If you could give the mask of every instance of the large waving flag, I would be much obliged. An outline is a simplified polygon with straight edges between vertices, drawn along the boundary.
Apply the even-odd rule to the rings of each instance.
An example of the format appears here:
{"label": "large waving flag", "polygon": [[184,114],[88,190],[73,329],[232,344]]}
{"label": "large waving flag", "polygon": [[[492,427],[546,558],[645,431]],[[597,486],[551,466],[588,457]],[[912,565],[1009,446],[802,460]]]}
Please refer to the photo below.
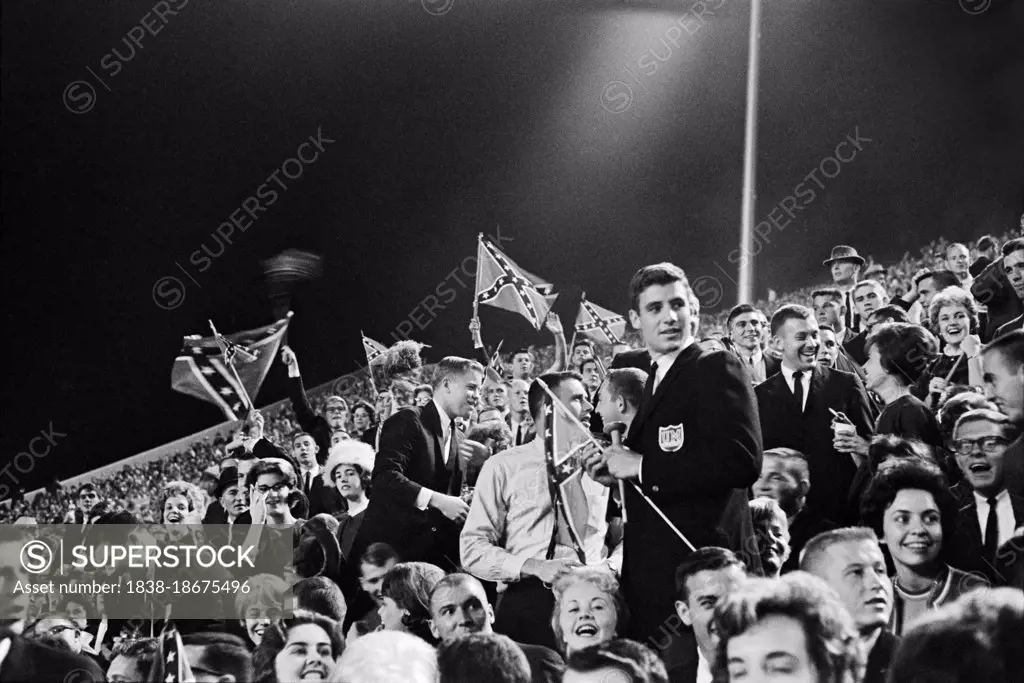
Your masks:
{"label": "large waving flag", "polygon": [[548,313],[556,297],[553,293],[553,285],[523,270],[481,234],[479,238],[477,260],[476,295],[475,304],[485,304],[522,314],[538,332],[544,325]]}
{"label": "large waving flag", "polygon": [[584,293],[581,297],[580,306],[574,329],[575,333],[586,337],[599,343],[610,344],[622,344],[626,326],[626,319],[622,316],[588,301]]}
{"label": "large waving flag", "polygon": [[589,518],[589,506],[583,484],[585,455],[600,447],[588,431],[540,379],[546,392],[544,409],[546,426],[543,436],[550,491],[556,518],[555,528],[551,544],[551,550],[558,546],[572,549],[583,564],[587,563],[581,539]]}
{"label": "large waving flag", "polygon": [[222,409],[229,420],[238,420],[251,406],[251,400],[255,398],[269,370],[288,327],[291,316],[290,311],[288,316],[268,326],[226,335],[217,334],[207,337],[195,335],[184,337],[182,348],[172,366],[171,383],[173,390],[213,403]]}

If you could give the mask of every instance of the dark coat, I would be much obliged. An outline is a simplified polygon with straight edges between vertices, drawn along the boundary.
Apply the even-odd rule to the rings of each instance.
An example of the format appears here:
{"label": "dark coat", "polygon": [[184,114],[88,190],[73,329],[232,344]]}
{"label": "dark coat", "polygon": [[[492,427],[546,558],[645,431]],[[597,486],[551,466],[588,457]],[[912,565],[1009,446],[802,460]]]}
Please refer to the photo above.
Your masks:
{"label": "dark coat", "polygon": [[372,495],[353,548],[353,556],[360,557],[364,548],[375,542],[386,542],[397,551],[403,561],[427,561],[449,570],[459,566],[459,527],[435,509],[420,510],[416,506],[417,496],[424,487],[439,493],[458,496],[461,492],[462,473],[459,467],[458,446],[463,437],[459,430],[452,428],[452,450],[447,466],[442,456],[442,425],[435,403],[431,402],[421,408],[402,408],[385,422],[380,433],[380,445],[372,476]]}
{"label": "dark coat", "polygon": [[0,680],[4,683],[67,683],[71,681],[75,683],[100,682],[106,680],[103,670],[90,658],[48,646],[20,636],[11,638],[11,647],[0,669]]}
{"label": "dark coat", "polygon": [[640,349],[621,352],[614,357],[610,365],[610,369],[635,368],[649,374],[651,366],[651,357],[648,349]]}
{"label": "dark coat", "polygon": [[[985,557],[983,539],[977,515],[977,502],[968,481],[962,481],[950,489],[959,505],[952,539],[948,547],[947,560],[950,565],[965,572],[981,572],[995,585],[1007,585],[1010,579],[999,570],[996,557]],[[1015,520],[1014,529],[1024,525],[1024,497],[1009,491],[1010,500]]]}
{"label": "dark coat", "polygon": [[[643,455],[639,487],[695,547],[719,546],[746,553],[757,571],[760,567],[748,504],[748,489],[758,478],[763,457],[757,406],[749,379],[739,359],[732,352],[707,352],[694,343],[680,353],[652,396],[649,379],[643,405],[629,429],[625,445]],[[627,523],[624,544],[623,582],[627,601],[635,616],[630,626],[631,637],[642,642],[658,637],[659,628],[674,614],[674,571],[689,554],[688,548],[630,485],[626,486]]]}
{"label": "dark coat", "polygon": [[789,447],[804,453],[808,459],[811,483],[806,503],[826,518],[841,524],[855,524],[859,515],[848,502],[848,495],[858,468],[850,454],[837,452],[833,447],[832,416],[829,409],[844,413],[855,425],[860,436],[870,439],[874,431],[870,411],[870,404],[863,384],[857,376],[837,370],[815,366],[811,377],[804,415],[800,416],[794,396],[782,371],[755,388],[765,448]]}

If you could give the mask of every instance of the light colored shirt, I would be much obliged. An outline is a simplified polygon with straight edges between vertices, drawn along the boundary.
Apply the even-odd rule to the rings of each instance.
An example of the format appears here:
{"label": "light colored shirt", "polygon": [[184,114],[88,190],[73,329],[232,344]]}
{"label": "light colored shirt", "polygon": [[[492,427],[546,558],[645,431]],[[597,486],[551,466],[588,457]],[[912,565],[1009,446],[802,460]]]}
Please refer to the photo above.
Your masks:
{"label": "light colored shirt", "polygon": [[695,342],[692,338],[677,350],[657,356],[652,353],[652,365],[656,363],[657,367],[655,374],[649,381],[653,381],[652,393],[657,390],[660,383],[664,378],[682,351]]}
{"label": "light colored shirt", "polygon": [[[461,558],[466,571],[483,580],[505,582],[517,581],[527,560],[545,560],[555,526],[555,515],[549,490],[543,440],[538,438],[531,442],[496,454],[485,462],[479,475],[469,513],[460,537]],[[622,565],[622,543],[609,554],[605,541],[608,529],[606,518],[609,489],[582,473],[582,483],[588,506],[588,517],[585,529],[579,530],[587,565],[606,565],[618,573]],[[556,545],[554,558],[576,557],[575,551],[570,547]]]}
{"label": "light colored shirt", "polygon": [[[442,458],[446,465],[448,461],[452,435],[453,421],[434,398],[433,403],[439,415],[442,428]],[[436,492],[426,487],[422,487],[416,499],[416,507],[421,510],[426,510],[431,497]],[[380,433],[378,430],[378,440]]]}
{"label": "light colored shirt", "polygon": [[321,472],[321,467],[315,463],[313,468],[301,472],[301,477],[304,489],[312,488],[311,487],[317,476],[319,476]]}
{"label": "light colored shirt", "polygon": [[695,683],[712,683],[713,679],[710,666],[710,662],[706,658],[698,646],[698,660]]}
{"label": "light colored shirt", "polygon": [[[812,369],[802,371],[801,383],[803,386],[803,399],[802,410],[806,410],[806,406],[809,396],[810,382]],[[781,371],[790,390],[795,392],[794,375],[796,371],[788,366],[783,362],[781,366]]]}
{"label": "light colored shirt", "polygon": [[3,664],[8,655],[10,650],[12,646],[12,638],[8,637],[1,641],[0,642],[0,670],[4,669],[3,668]]}
{"label": "light colored shirt", "polygon": [[764,355],[761,349],[759,348],[748,356],[744,354],[744,350],[738,349],[740,357],[751,376],[754,384],[758,384],[766,380],[766,367],[764,361]]}
{"label": "light colored shirt", "polygon": [[[996,496],[996,511],[998,523],[998,546],[1001,546],[1012,538],[1016,524],[1009,493],[1005,489]],[[989,510],[988,498],[975,492],[973,492],[976,502],[976,512],[983,541],[986,535]]]}

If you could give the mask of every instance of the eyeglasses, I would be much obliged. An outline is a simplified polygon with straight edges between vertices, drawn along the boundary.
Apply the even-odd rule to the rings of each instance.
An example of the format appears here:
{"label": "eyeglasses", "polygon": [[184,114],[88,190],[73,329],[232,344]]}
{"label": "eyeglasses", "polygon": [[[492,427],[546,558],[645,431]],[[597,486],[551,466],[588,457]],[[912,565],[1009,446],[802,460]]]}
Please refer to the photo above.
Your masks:
{"label": "eyeglasses", "polygon": [[964,456],[971,455],[975,450],[976,446],[980,446],[981,451],[987,455],[996,455],[1002,452],[1002,451],[1009,442],[1001,436],[989,436],[976,439],[961,439],[954,441],[952,445],[957,454]]}
{"label": "eyeglasses", "polygon": [[272,491],[279,494],[290,489],[290,486],[288,482],[281,482],[273,486],[257,486],[257,492],[262,495],[265,495]]}

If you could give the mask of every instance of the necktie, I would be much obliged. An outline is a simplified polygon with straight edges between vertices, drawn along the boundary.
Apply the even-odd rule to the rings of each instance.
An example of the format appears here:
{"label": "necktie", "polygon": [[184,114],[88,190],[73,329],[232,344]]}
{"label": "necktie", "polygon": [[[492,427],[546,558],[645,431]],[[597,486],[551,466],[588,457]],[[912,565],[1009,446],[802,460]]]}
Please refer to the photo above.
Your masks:
{"label": "necktie", "polygon": [[658,370],[658,363],[654,362],[651,366],[648,383],[647,384],[647,398],[653,396],[658,380],[657,376]]}
{"label": "necktie", "polygon": [[311,475],[308,471],[304,475],[304,489],[307,494],[307,496],[311,489]]}
{"label": "necktie", "polygon": [[793,374],[794,385],[793,391],[798,411],[802,416],[804,409],[804,389],[802,381],[803,371],[798,371]]}
{"label": "necktie", "polygon": [[515,440],[515,445],[517,446],[522,445],[522,423],[520,422],[517,426]]}
{"label": "necktie", "polygon": [[994,497],[988,497],[987,502],[989,507],[985,532],[984,545],[985,555],[985,559],[992,562],[995,558],[998,546],[998,539],[999,535],[997,511],[997,499]]}

